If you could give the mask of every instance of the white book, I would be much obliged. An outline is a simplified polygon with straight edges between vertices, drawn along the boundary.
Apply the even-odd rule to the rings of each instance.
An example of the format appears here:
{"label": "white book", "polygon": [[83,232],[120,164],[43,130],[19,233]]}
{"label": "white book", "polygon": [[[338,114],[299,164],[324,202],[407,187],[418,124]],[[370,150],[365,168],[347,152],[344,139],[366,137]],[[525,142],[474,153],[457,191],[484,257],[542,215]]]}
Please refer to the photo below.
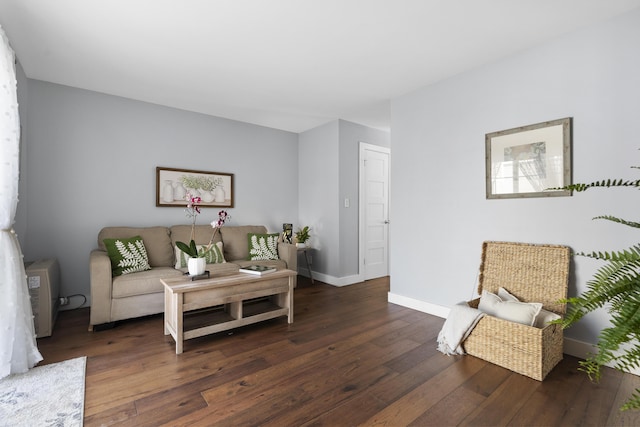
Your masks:
{"label": "white book", "polygon": [[252,274],[256,275],[260,275],[276,271],[276,268],[274,267],[259,265],[250,265],[252,266],[241,267],[239,270],[240,272]]}

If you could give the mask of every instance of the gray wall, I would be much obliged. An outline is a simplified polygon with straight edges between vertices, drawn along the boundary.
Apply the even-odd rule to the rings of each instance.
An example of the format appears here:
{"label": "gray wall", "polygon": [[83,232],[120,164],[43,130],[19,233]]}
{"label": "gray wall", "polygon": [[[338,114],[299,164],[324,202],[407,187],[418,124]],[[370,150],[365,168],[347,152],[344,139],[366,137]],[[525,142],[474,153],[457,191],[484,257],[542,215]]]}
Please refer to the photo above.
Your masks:
{"label": "gray wall", "polygon": [[[339,245],[341,253],[339,274],[341,278],[359,275],[359,164],[359,158],[360,142],[386,147],[390,147],[390,133],[367,127],[351,122],[339,120],[339,192],[338,205],[340,214],[339,235]],[[344,198],[350,199],[350,207],[345,209]]]}
{"label": "gray wall", "polygon": [[[604,221],[591,221],[594,216],[608,214],[639,221],[637,190],[592,190],[569,197],[504,200],[485,200],[484,134],[491,132],[566,117],[574,117],[573,160],[573,181],[584,182],[610,177],[637,179],[640,174],[629,166],[640,165],[640,119],[640,9],[611,21],[563,36],[547,44],[392,100],[392,193],[391,294],[424,303],[448,307],[472,297],[476,286],[482,240],[495,240],[564,244],[576,250],[616,250],[626,248],[638,242],[638,235],[627,227]],[[595,343],[598,332],[609,322],[605,311],[588,316],[566,333],[569,338]],[[583,291],[599,263],[578,257],[572,267],[570,294]]]}
{"label": "gray wall", "polygon": [[[333,121],[326,124],[299,134],[299,194],[299,224],[294,224],[294,230],[306,225],[311,226],[311,238],[310,243],[313,249],[311,270],[325,276],[323,280],[329,282],[328,278],[339,276],[339,262],[340,250],[337,245],[339,234],[339,211],[338,207],[339,189],[339,126],[338,121]],[[300,266],[305,267],[304,262]]]}
{"label": "gray wall", "polygon": [[[358,199],[359,187],[359,146],[360,142],[389,147],[390,141],[390,133],[342,120],[336,120],[300,134],[299,139],[300,177],[299,195],[300,219],[301,225],[310,225],[312,229],[312,269],[317,278],[331,284],[338,285],[350,284],[359,281],[359,235],[358,231],[359,217]],[[344,208],[344,198],[350,198],[350,208]],[[299,265],[304,268],[303,262]]]}
{"label": "gray wall", "polygon": [[[54,257],[60,260],[62,279],[61,295],[90,294],[88,267],[89,252],[97,245],[97,233],[104,226],[122,225],[139,226],[188,224],[182,208],[155,207],[155,167],[160,166],[231,173],[235,174],[235,207],[229,210],[232,220],[231,225],[264,224],[272,231],[279,232],[283,222],[295,222],[298,217],[297,134],[184,111],[29,79],[26,123],[27,139],[22,141],[26,161],[21,172],[27,187],[21,196],[16,227],[19,231],[26,260]],[[206,224],[215,218],[218,209],[205,208],[197,223]]]}

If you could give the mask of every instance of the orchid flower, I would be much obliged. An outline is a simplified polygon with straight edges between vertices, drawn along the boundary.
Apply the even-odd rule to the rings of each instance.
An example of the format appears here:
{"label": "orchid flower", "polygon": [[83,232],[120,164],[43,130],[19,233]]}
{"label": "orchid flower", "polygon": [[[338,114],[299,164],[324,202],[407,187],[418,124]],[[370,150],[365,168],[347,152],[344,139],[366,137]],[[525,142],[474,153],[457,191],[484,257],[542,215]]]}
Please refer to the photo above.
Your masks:
{"label": "orchid flower", "polygon": [[216,232],[231,218],[225,210],[218,211],[218,219],[211,222],[211,225],[214,230],[213,234],[207,247],[199,252],[196,249],[196,245],[194,240],[195,236],[195,225],[197,217],[201,212],[200,204],[203,202],[200,196],[194,196],[188,191],[184,199],[188,202],[185,211],[186,216],[192,219],[191,234],[191,240],[189,245],[187,245],[182,242],[176,242],[176,245],[184,252],[188,254],[192,257],[204,257],[211,249]]}
{"label": "orchid flower", "polygon": [[200,207],[199,206],[202,200],[200,196],[193,196],[190,192],[186,192],[185,198],[187,202],[187,206],[185,210],[185,213],[187,217],[192,219],[191,236],[191,240],[193,240],[195,235],[195,224],[197,219],[197,215],[201,213]]}
{"label": "orchid flower", "polygon": [[211,226],[215,229],[222,227],[225,223],[226,221],[230,219],[230,217],[226,211],[222,210],[218,212],[218,219],[211,222]]}
{"label": "orchid flower", "polygon": [[231,219],[231,218],[225,210],[220,210],[218,214],[218,219],[211,222],[211,225],[214,230],[208,246],[209,249],[213,243],[213,240],[215,236],[218,231],[227,221]]}
{"label": "orchid flower", "polygon": [[202,201],[201,197],[197,196],[193,196],[191,193],[187,192],[185,198],[187,201],[187,205],[185,211],[186,216],[192,219],[194,225],[197,215],[201,213],[200,206],[199,206]]}

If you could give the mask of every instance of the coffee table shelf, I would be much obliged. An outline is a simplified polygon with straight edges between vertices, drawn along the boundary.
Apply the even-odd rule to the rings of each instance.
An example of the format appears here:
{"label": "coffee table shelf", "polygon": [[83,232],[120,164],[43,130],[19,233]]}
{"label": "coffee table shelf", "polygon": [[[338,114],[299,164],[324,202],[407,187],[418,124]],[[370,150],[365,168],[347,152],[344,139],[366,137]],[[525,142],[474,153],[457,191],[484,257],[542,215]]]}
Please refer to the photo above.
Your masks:
{"label": "coffee table shelf", "polygon": [[[161,279],[165,289],[165,335],[172,335],[176,343],[176,354],[181,354],[183,350],[183,340],[199,337],[287,315],[289,324],[293,322],[293,279],[297,273],[291,270],[278,270],[278,271],[260,276],[241,273],[237,273],[194,282],[181,278]],[[258,302],[254,299],[268,296]]]}

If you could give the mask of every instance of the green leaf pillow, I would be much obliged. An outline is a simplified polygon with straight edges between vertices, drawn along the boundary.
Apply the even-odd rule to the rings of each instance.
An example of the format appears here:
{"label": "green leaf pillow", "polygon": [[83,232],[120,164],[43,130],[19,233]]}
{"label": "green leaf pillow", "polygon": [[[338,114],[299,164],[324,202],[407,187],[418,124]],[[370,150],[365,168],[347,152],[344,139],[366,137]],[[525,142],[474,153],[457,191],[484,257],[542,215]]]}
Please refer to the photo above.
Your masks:
{"label": "green leaf pillow", "polygon": [[[223,254],[223,242],[218,242],[212,246],[211,251],[206,254],[205,258],[207,264],[226,263]],[[185,253],[176,246],[175,247],[175,269],[187,268],[190,256]],[[209,245],[196,245],[198,252],[207,247]]]}
{"label": "green leaf pillow", "polygon": [[140,235],[129,238],[115,239],[103,239],[108,255],[111,261],[112,271],[113,277],[140,271],[150,270],[151,268],[149,264],[147,252],[143,240]]}
{"label": "green leaf pillow", "polygon": [[279,259],[277,249],[280,233],[268,234],[259,234],[249,233],[248,236],[249,256],[249,260],[275,260]]}

